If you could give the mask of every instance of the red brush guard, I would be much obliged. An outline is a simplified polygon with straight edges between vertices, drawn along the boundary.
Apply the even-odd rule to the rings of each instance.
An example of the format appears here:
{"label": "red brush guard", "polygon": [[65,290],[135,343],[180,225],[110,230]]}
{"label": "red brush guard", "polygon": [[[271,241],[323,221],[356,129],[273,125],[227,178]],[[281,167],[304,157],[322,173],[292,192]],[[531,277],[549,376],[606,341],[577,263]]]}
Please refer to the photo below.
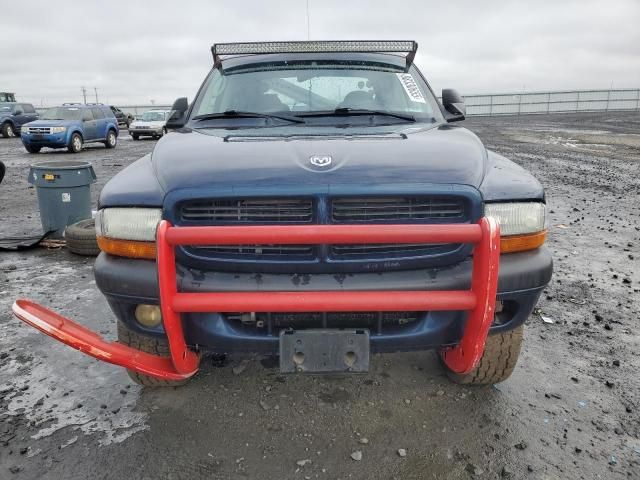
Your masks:
{"label": "red brush guard", "polygon": [[[98,359],[162,379],[173,380],[188,378],[198,371],[200,356],[186,345],[180,313],[253,311],[262,312],[426,311],[446,310],[469,311],[463,335],[458,346],[443,349],[442,358],[451,370],[463,374],[472,371],[481,359],[487,335],[494,317],[500,250],[499,226],[493,218],[485,217],[477,224],[427,225],[341,225],[173,227],[164,219],[157,228],[157,262],[162,318],[171,353],[170,358],[151,355],[116,342],[108,342],[95,333],[68,319],[28,300],[17,300],[13,307],[14,314],[22,320],[58,340]],[[177,291],[175,247],[181,245],[296,244],[380,244],[386,243],[474,243],[471,290],[447,291],[331,291],[227,292],[185,293]]]}

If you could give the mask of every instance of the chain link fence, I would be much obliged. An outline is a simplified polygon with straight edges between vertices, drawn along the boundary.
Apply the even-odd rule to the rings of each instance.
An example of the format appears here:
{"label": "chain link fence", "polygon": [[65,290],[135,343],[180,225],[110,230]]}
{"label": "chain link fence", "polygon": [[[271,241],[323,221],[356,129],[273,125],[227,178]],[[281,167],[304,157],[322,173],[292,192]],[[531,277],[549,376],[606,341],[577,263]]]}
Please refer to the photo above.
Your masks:
{"label": "chain link fence", "polygon": [[[531,114],[613,111],[640,111],[640,89],[611,89],[605,90],[557,91],[524,93],[504,93],[477,95],[465,95],[465,103],[468,116],[518,115]],[[162,109],[169,110],[172,105],[124,105],[118,107],[126,113],[136,116],[140,116],[146,111],[152,109]]]}
{"label": "chain link fence", "polygon": [[605,90],[559,91],[511,94],[465,95],[465,104],[468,116],[479,115],[491,116],[496,115],[512,115],[557,113],[640,110],[640,89],[613,89]]}

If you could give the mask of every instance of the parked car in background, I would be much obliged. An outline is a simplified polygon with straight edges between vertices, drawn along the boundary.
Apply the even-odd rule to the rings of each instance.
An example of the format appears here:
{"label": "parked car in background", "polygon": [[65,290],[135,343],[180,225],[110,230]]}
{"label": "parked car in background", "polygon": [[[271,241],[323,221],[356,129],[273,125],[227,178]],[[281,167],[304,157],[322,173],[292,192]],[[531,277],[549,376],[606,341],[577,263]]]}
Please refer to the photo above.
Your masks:
{"label": "parked car in background", "polygon": [[38,119],[38,114],[32,104],[24,103],[2,103],[0,106],[0,132],[4,138],[12,137],[20,134],[21,128],[24,124]]}
{"label": "parked car in background", "polygon": [[5,102],[16,102],[15,95],[14,93],[4,92],[0,92],[0,103]]}
{"label": "parked car in background", "polygon": [[171,112],[170,110],[150,110],[144,113],[141,119],[133,121],[129,126],[129,132],[134,141],[143,136],[151,136],[155,138],[162,137],[167,131],[166,126],[166,122]]}
{"label": "parked car in background", "polygon": [[43,147],[54,148],[67,148],[69,152],[76,153],[82,150],[83,144],[88,143],[104,143],[107,148],[115,148],[119,131],[117,121],[109,107],[102,105],[64,104],[63,106],[53,107],[42,114],[39,120],[31,122],[22,127],[21,138],[26,150],[31,153],[38,153]]}
{"label": "parked car in background", "polygon": [[110,106],[111,111],[117,120],[119,126],[125,126],[128,128],[134,118],[133,116],[124,112],[118,108],[113,106]]}

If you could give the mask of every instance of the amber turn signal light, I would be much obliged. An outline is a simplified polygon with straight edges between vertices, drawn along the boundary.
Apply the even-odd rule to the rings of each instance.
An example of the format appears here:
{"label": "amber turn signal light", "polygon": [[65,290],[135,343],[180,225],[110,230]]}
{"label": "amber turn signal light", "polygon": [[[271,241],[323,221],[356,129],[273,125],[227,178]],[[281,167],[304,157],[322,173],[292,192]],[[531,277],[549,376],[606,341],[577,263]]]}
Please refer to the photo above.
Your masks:
{"label": "amber turn signal light", "polygon": [[547,231],[543,229],[543,231],[531,234],[507,236],[501,237],[501,253],[510,253],[535,249],[543,245],[546,239]]}
{"label": "amber turn signal light", "polygon": [[138,258],[156,260],[156,243],[150,242],[115,239],[99,236],[97,239],[98,245],[101,251],[113,255],[131,258]]}

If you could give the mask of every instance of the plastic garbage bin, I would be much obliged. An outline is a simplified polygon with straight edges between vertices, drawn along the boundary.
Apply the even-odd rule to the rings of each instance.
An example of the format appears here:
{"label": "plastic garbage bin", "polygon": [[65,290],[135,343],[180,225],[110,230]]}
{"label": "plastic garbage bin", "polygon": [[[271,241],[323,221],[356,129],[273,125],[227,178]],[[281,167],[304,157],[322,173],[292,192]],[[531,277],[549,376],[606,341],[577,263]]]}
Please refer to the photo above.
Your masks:
{"label": "plastic garbage bin", "polygon": [[52,237],[62,239],[65,227],[84,219],[91,218],[91,206],[90,185],[96,181],[96,176],[92,166],[89,162],[72,161],[49,161],[32,164],[30,168],[28,181],[36,187],[42,225],[44,232],[53,231]]}

